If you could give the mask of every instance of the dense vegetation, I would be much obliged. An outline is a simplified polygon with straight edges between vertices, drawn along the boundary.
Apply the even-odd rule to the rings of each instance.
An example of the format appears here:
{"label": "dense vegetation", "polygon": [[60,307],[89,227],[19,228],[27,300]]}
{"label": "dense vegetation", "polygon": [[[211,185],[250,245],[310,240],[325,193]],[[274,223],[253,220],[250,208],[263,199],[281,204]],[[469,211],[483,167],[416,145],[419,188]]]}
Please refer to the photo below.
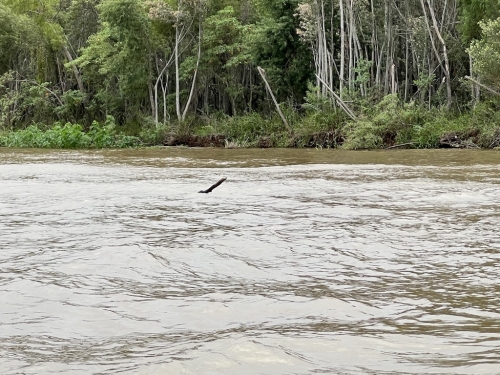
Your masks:
{"label": "dense vegetation", "polygon": [[0,146],[35,147],[123,147],[162,143],[167,137],[224,135],[226,146],[341,146],[352,149],[375,148],[408,143],[415,147],[435,147],[444,141],[468,147],[500,147],[500,17],[500,0],[96,0],[0,0]]}

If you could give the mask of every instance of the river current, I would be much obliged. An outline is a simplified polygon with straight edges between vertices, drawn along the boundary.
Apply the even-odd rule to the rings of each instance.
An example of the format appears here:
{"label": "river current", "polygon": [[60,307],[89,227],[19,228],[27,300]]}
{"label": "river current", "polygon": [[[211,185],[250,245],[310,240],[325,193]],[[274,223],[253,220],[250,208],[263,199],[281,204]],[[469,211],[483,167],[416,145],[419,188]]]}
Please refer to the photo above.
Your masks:
{"label": "river current", "polygon": [[[167,148],[137,150],[69,151],[0,149],[0,374],[144,374],[285,375],[292,374],[500,374],[500,152],[452,150],[350,152],[327,150],[232,150]],[[228,180],[209,194],[198,194],[224,176]]]}

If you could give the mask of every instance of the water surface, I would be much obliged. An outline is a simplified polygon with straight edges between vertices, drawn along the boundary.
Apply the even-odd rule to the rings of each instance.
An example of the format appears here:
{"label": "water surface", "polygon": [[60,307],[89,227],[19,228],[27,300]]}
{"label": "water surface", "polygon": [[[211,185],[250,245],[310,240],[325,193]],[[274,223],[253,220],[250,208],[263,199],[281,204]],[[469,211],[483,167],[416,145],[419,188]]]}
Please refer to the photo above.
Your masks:
{"label": "water surface", "polygon": [[[500,240],[497,234],[499,219],[500,152],[459,150],[360,152],[321,150],[231,150],[170,148],[166,149],[91,151],[0,150],[0,374],[383,374],[492,374],[500,372]],[[210,194],[197,194],[223,176],[229,179]]]}

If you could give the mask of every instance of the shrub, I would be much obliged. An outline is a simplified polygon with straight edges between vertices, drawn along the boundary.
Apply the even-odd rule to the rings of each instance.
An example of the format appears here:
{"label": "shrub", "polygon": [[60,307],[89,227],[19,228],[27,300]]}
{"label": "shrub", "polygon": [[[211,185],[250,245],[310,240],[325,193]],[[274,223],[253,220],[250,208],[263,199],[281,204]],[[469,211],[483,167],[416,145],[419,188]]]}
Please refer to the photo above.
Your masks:
{"label": "shrub", "polygon": [[141,145],[139,138],[116,133],[113,117],[108,117],[104,124],[94,121],[91,126],[88,133],[84,133],[82,125],[78,124],[67,123],[63,125],[55,122],[54,126],[44,131],[37,125],[32,125],[25,129],[17,131],[5,133],[0,136],[0,145],[8,147],[33,148],[108,148],[113,147],[117,148],[134,147]]}
{"label": "shrub", "polygon": [[345,139],[344,148],[351,149],[362,149],[379,148],[385,145],[412,142],[419,128],[425,123],[426,117],[426,113],[422,109],[413,102],[401,105],[397,96],[392,94],[384,97],[370,112],[367,116],[356,122],[350,122],[348,126],[344,127],[344,131]]}
{"label": "shrub", "polygon": [[359,121],[349,123],[345,128],[346,135],[346,139],[343,145],[343,148],[352,150],[363,149],[376,149],[381,147],[383,143],[382,137],[378,135],[379,131],[378,127],[374,123],[370,121]]}

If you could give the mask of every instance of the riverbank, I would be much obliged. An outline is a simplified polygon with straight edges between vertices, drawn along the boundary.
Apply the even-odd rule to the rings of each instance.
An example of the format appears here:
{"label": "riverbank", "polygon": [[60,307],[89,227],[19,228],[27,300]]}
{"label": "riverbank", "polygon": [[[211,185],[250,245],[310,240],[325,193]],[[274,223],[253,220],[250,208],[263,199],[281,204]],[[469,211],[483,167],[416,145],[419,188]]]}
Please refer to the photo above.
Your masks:
{"label": "riverbank", "polygon": [[88,129],[79,124],[67,123],[57,123],[51,126],[39,124],[22,129],[0,133],[0,146],[7,147],[64,148],[120,148],[164,145],[169,146],[242,148],[285,148],[340,148],[354,150],[360,149],[407,148],[500,148],[500,111],[490,103],[482,104],[466,113],[457,113],[440,109],[425,109],[413,103],[401,105],[395,96],[388,95],[376,106],[362,110],[355,121],[339,110],[333,109],[309,108],[301,112],[289,110],[285,114],[290,128],[285,126],[279,116],[264,116],[254,113],[237,117],[226,116],[206,118],[197,117],[188,119],[184,122],[157,126],[149,122],[132,126],[118,126],[110,115],[104,122],[94,121]]}

